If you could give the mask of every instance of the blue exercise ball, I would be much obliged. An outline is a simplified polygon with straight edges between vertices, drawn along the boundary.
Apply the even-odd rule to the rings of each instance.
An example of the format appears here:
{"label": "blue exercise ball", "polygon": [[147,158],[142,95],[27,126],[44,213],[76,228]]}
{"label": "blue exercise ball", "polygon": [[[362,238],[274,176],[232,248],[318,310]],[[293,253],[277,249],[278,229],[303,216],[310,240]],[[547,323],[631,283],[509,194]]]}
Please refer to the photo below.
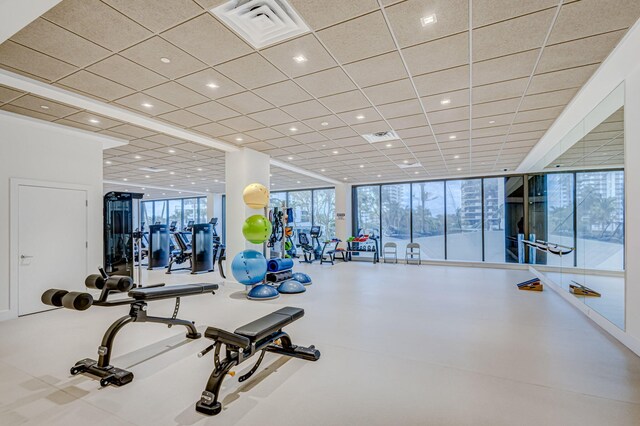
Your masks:
{"label": "blue exercise ball", "polygon": [[311,285],[312,283],[311,277],[308,274],[300,272],[296,272],[292,274],[292,279],[297,281],[304,285]]}
{"label": "blue exercise ball", "polygon": [[267,262],[264,256],[256,250],[244,250],[236,255],[233,260],[231,266],[232,273],[235,279],[242,284],[247,285],[253,285],[259,283],[264,279],[267,272]]}
{"label": "blue exercise ball", "polygon": [[265,300],[274,299],[279,297],[279,293],[275,288],[270,285],[264,284],[260,284],[253,287],[247,294],[247,298],[251,300]]}
{"label": "blue exercise ball", "polygon": [[307,291],[303,284],[293,279],[288,280],[284,281],[279,285],[277,289],[279,293],[286,294],[294,294],[301,293]]}

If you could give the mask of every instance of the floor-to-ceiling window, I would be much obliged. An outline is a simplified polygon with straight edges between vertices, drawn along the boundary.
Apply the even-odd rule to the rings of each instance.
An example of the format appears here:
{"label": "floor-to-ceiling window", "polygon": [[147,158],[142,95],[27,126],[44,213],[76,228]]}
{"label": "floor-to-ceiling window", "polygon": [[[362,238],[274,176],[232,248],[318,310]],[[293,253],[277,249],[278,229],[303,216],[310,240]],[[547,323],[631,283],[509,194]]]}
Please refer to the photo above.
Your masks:
{"label": "floor-to-ceiling window", "polygon": [[175,221],[177,229],[182,229],[187,225],[188,221],[192,220],[196,223],[205,223],[208,221],[207,216],[207,201],[206,197],[162,200],[145,201],[141,202],[142,216],[146,226],[157,223],[164,224],[170,224]]}
{"label": "floor-to-ceiling window", "polygon": [[272,208],[276,208],[274,207],[280,208],[285,205],[286,205],[287,201],[287,192],[272,192],[270,195],[270,200],[269,207]]}
{"label": "floor-to-ceiling window", "polygon": [[592,269],[624,270],[624,176],[622,171],[596,171],[576,173],[576,184],[577,266]]}
{"label": "floor-to-ceiling window", "polygon": [[153,204],[154,212],[152,222],[151,224],[166,224],[168,216],[167,213],[167,200],[160,200],[158,201],[154,201]]}
{"label": "floor-to-ceiling window", "polygon": [[312,221],[314,225],[320,225],[323,235],[328,238],[331,238],[335,236],[335,191],[332,187],[328,189],[323,189],[313,190],[313,204]]}
{"label": "floor-to-ceiling window", "polygon": [[319,188],[321,189],[298,190],[271,192],[269,206],[271,208],[282,208],[283,206],[291,209],[293,216],[293,221],[294,227],[297,233],[303,232],[308,234],[312,226],[320,226],[323,240],[335,237],[335,188]]}
{"label": "floor-to-ceiling window", "polygon": [[169,202],[169,222],[170,224],[174,222],[176,223],[176,226],[180,226],[183,222],[182,211],[183,213],[182,204],[182,199],[170,199]]}
{"label": "floor-to-ceiling window", "polygon": [[410,184],[395,184],[381,186],[381,204],[382,240],[382,246],[388,242],[392,242],[397,244],[398,252],[404,254],[406,249],[406,244],[411,242],[411,205],[410,198],[411,188]]}
{"label": "floor-to-ceiling window", "polygon": [[444,184],[443,180],[433,182],[420,182],[412,184],[412,205],[413,241],[420,244],[422,254],[425,259],[445,259],[445,251],[444,235],[445,227],[445,207]]}
{"label": "floor-to-ceiling window", "polygon": [[[547,234],[544,239],[548,241],[568,247],[574,247],[574,177],[573,173],[555,173],[546,175],[547,181],[547,186],[546,190],[547,198]],[[559,266],[570,267],[574,265],[574,261],[575,251],[569,254],[561,256],[547,256],[546,264]]]}
{"label": "floor-to-ceiling window", "polygon": [[502,176],[498,178],[487,178],[483,180],[483,193],[484,253],[484,260],[488,262],[505,262],[506,249],[505,240],[505,180]]}
{"label": "floor-to-ceiling window", "polygon": [[482,261],[482,183],[481,179],[470,179],[464,180],[446,181],[446,230],[447,258],[454,260]]}
{"label": "floor-to-ceiling window", "polygon": [[308,234],[312,225],[312,191],[308,190],[303,190],[301,191],[292,191],[288,192],[288,202],[287,207],[293,209],[294,221],[293,221],[296,228],[299,232],[303,232]]}
{"label": "floor-to-ceiling window", "polygon": [[356,233],[362,233],[380,235],[380,185],[374,185],[372,186],[362,186],[356,188],[356,200],[355,205],[356,213],[356,217],[354,222]]}

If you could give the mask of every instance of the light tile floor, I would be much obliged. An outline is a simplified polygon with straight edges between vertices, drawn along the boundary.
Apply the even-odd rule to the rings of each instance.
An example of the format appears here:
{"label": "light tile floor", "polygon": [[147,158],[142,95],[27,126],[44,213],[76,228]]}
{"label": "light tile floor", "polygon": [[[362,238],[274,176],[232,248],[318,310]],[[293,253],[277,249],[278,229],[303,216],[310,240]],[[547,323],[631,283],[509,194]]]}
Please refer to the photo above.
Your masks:
{"label": "light tile floor", "polygon": [[[83,376],[70,377],[68,370],[76,360],[94,356],[103,332],[113,320],[127,312],[127,307],[107,308],[94,307],[82,313],[60,309],[0,323],[0,424],[5,425],[234,425],[640,425],[640,359],[602,331],[553,292],[534,293],[518,291],[514,284],[532,276],[526,271],[455,267],[390,265],[354,262],[334,265],[300,265],[295,268],[313,275],[314,283],[305,294],[284,296],[269,302],[251,302],[243,298],[241,285],[225,284],[217,294],[183,298],[180,317],[196,321],[199,330],[210,324],[230,330],[285,305],[305,307],[306,316],[287,328],[296,344],[315,344],[323,353],[316,363],[268,355],[258,373],[243,385],[229,377],[223,387],[224,412],[211,418],[195,413],[194,406],[212,369],[211,356],[200,360],[195,354],[209,344],[207,340],[186,341],[183,330],[149,323],[128,325],[116,340],[113,364],[134,371],[135,381],[121,388],[100,388],[97,382]],[[161,271],[152,271],[145,282],[220,282],[218,273],[194,276],[182,272],[167,276]],[[150,303],[150,315],[171,315],[172,301]],[[253,364],[247,361],[237,372],[247,371]]]}

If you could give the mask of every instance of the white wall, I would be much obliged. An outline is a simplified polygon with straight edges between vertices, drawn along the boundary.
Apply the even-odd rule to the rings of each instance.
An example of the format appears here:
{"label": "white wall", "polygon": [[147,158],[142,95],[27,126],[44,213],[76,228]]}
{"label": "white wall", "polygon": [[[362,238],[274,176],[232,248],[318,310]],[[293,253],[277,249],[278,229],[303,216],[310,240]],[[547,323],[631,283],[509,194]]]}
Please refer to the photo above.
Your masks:
{"label": "white wall", "polygon": [[[103,175],[102,158],[102,143],[99,137],[80,131],[0,111],[0,320],[17,316],[16,307],[10,306],[9,277],[9,251],[10,178],[16,178],[89,186],[88,199],[89,204],[88,233],[88,269],[92,270],[102,263],[102,179]],[[64,206],[48,206],[52,208],[64,208]],[[46,222],[46,211],[42,219]],[[45,226],[56,226],[45,222]]]}
{"label": "white wall", "polygon": [[344,184],[336,184],[335,189],[336,236],[338,238],[344,241],[350,236],[352,235],[352,185],[348,184]]}

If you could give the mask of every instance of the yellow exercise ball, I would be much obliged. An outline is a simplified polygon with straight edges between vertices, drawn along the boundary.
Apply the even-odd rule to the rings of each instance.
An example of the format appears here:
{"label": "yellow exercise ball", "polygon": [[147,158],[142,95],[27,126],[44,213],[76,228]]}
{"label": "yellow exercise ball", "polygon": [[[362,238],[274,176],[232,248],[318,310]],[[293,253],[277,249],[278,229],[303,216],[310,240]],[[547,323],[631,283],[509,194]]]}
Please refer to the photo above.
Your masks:
{"label": "yellow exercise ball", "polygon": [[245,188],[243,192],[243,199],[246,205],[251,208],[256,209],[261,209],[267,206],[269,202],[269,190],[265,186],[258,183],[252,183]]}

